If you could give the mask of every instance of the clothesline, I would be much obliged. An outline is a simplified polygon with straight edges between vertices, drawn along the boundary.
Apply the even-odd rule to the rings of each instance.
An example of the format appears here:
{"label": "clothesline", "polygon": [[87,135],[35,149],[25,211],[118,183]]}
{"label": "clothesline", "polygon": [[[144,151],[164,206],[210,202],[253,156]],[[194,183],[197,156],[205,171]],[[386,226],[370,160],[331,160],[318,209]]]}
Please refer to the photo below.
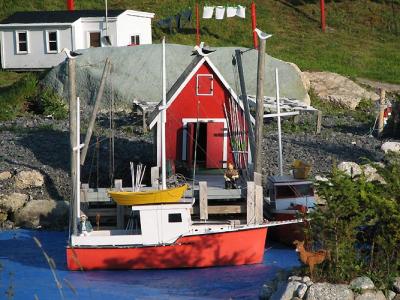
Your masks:
{"label": "clothesline", "polygon": [[245,18],[245,14],[246,8],[243,6],[239,5],[235,7],[229,6],[228,7],[222,6],[204,6],[203,10],[203,14],[202,18],[205,19],[210,19],[212,18],[214,14],[214,9],[215,11],[215,17],[218,21],[224,19],[225,15],[225,10],[226,12],[226,17],[229,18],[234,17],[236,16],[241,18]]}

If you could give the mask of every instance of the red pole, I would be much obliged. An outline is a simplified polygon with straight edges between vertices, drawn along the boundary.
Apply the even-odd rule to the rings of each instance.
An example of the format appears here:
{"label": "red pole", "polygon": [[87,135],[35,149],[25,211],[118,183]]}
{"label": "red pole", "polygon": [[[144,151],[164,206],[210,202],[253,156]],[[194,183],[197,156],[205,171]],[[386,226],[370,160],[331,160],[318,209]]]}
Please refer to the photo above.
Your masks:
{"label": "red pole", "polygon": [[74,11],[74,0],[67,0],[67,7],[69,11]]}
{"label": "red pole", "polygon": [[200,27],[199,23],[200,25],[199,14],[199,10],[198,3],[196,3],[196,45],[200,46]]}
{"label": "red pole", "polygon": [[324,33],[326,28],[325,11],[325,0],[320,0],[321,19],[321,28]]}
{"label": "red pole", "polygon": [[[258,49],[258,37],[256,32],[253,31],[256,29],[256,6],[254,2],[254,0],[251,4],[251,11],[252,25],[253,43],[255,49]],[[322,1],[324,0],[320,0]]]}

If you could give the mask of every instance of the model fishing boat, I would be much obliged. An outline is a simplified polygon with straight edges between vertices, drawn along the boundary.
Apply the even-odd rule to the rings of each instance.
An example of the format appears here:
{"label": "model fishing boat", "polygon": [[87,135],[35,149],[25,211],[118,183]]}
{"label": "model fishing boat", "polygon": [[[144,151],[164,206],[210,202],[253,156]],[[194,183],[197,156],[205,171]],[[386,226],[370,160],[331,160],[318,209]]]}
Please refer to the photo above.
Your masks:
{"label": "model fishing boat", "polygon": [[194,223],[191,219],[191,203],[143,205],[133,206],[130,221],[131,226],[125,230],[106,230],[92,231],[90,235],[82,236],[71,235],[71,244],[67,249],[67,261],[68,269],[73,270],[120,269],[154,269],[208,267],[214,266],[252,264],[261,263],[263,259],[265,242],[268,224],[235,226],[225,223]]}
{"label": "model fishing boat", "polygon": [[183,196],[189,185],[185,184],[184,185],[177,187],[167,189],[163,190],[153,190],[133,192],[127,192],[109,191],[108,194],[117,204],[122,205],[137,205],[148,204],[167,203],[171,203],[178,202]]}

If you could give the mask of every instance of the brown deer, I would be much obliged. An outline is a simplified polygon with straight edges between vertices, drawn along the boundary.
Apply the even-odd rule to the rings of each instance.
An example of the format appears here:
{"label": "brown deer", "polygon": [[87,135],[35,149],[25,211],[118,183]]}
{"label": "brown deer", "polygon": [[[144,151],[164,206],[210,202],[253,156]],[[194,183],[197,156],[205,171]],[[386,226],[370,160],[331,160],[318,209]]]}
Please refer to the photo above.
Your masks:
{"label": "brown deer", "polygon": [[304,241],[300,241],[296,240],[292,243],[296,246],[296,252],[299,252],[299,254],[301,262],[309,266],[311,278],[313,277],[313,273],[314,267],[315,265],[320,264],[326,260],[330,260],[330,254],[329,250],[320,250],[316,252],[312,252],[308,251],[304,248]]}

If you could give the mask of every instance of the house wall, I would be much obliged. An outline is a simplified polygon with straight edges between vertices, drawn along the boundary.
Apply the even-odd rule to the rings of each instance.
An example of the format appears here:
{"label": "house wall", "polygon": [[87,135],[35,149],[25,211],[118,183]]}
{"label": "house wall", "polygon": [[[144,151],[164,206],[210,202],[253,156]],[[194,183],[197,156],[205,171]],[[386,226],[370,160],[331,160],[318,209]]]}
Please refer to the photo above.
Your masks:
{"label": "house wall", "polygon": [[[229,108],[229,102],[230,94],[225,88],[222,83],[205,62],[194,75],[167,110],[166,135],[166,158],[172,160],[181,160],[182,156],[182,136],[183,126],[182,119],[192,118],[207,119],[225,119],[224,104]],[[214,79],[213,96],[196,96],[196,82],[197,74],[214,74]],[[228,135],[227,148],[227,161],[233,161],[233,157],[230,139]],[[243,122],[243,116],[241,113],[240,118],[240,122]],[[199,101],[199,107],[197,110],[197,101]]]}
{"label": "house wall", "polygon": [[[46,30],[58,30],[58,47],[60,51],[63,47],[72,48],[72,30],[70,26],[58,27],[42,26],[44,27],[27,27],[15,29],[16,28],[3,28],[1,34],[1,60],[3,68],[23,69],[49,68],[60,64],[65,58],[65,53],[48,53],[46,43]],[[28,53],[17,53],[16,36],[16,31],[20,31],[28,30]]]}
{"label": "house wall", "polygon": [[[106,25],[105,18],[82,18],[74,23],[75,29],[75,49],[84,49],[89,48],[90,44],[89,33],[92,32],[100,32],[101,36],[107,35]],[[108,23],[108,34],[110,37],[111,42],[113,46],[121,46],[117,44],[117,30],[116,23],[117,23],[115,18],[109,18]]]}
{"label": "house wall", "polygon": [[151,18],[135,16],[128,13],[119,16],[118,21],[117,19],[118,38],[117,42],[118,46],[126,46],[131,44],[131,36],[136,35],[140,35],[140,44],[152,44]]}

